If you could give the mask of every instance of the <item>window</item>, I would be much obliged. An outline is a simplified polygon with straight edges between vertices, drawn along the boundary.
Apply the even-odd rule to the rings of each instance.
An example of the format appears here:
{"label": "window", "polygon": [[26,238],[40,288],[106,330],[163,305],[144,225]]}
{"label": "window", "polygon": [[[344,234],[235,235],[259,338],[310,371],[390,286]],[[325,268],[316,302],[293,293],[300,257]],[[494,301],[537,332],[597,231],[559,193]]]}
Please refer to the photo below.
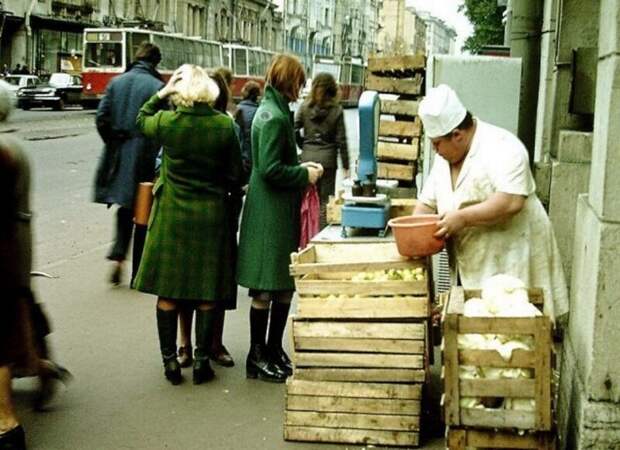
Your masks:
{"label": "window", "polygon": [[249,52],[249,74],[252,76],[258,76],[261,70],[259,57],[260,57],[259,51],[251,50]]}
{"label": "window", "polygon": [[143,33],[135,33],[127,33],[127,58],[129,63],[135,60],[135,55],[139,46],[143,42],[149,42],[150,38],[149,34]]}
{"label": "window", "polygon": [[87,43],[86,46],[84,67],[122,67],[122,43]]}
{"label": "window", "polygon": [[247,66],[247,49],[243,48],[234,48],[234,60],[233,73],[236,75],[248,75]]}
{"label": "window", "polygon": [[364,71],[362,66],[354,65],[352,66],[351,79],[351,84],[356,84],[360,85],[363,84],[363,75]]}

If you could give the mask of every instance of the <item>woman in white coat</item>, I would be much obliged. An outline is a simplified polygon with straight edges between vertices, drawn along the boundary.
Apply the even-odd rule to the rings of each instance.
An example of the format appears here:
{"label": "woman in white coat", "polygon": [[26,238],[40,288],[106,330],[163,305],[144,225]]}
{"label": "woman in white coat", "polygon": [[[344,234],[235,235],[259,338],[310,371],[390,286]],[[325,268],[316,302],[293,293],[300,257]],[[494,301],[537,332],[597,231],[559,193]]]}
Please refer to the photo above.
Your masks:
{"label": "woman in white coat", "polygon": [[438,213],[441,217],[437,236],[447,239],[453,279],[458,278],[465,288],[480,288],[484,280],[500,272],[520,278],[527,286],[543,288],[546,300],[545,309],[551,318],[564,324],[568,310],[567,288],[558,250],[549,218],[535,193],[535,183],[529,166],[527,150],[518,138],[508,131],[474,118],[462,104],[453,90],[445,84],[430,90],[419,106],[419,114],[424,125],[426,136],[430,138],[437,155],[413,214]]}

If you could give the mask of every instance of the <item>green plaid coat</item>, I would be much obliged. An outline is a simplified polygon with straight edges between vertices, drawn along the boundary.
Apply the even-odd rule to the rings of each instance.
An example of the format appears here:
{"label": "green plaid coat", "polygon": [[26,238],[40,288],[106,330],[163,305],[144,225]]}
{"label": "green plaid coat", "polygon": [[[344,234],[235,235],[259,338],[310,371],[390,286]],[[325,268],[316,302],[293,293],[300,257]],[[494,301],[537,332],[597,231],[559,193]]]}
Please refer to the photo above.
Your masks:
{"label": "green plaid coat", "polygon": [[161,144],[164,149],[160,176],[154,187],[154,199],[143,256],[135,284],[138,290],[170,299],[181,300],[222,301],[236,294],[235,261],[236,242],[233,231],[236,227],[237,201],[232,201],[230,193],[239,193],[241,178],[241,156],[239,142],[230,117],[217,112],[205,104],[197,104],[190,108],[179,107],[174,111],[160,110],[165,104],[155,94],[142,108],[137,118],[138,127],[146,136]]}

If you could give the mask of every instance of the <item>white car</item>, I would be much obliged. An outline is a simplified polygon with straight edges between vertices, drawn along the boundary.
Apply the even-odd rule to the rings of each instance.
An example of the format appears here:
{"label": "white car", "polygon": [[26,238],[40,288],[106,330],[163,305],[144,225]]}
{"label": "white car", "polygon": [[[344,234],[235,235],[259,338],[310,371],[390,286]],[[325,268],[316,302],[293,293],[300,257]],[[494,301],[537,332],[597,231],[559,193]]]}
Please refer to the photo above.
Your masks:
{"label": "white car", "polygon": [[17,92],[20,88],[31,87],[35,86],[41,82],[37,76],[33,75],[28,75],[16,74],[14,75],[9,75],[3,78],[2,80],[8,84],[7,88],[8,88],[14,97],[16,97]]}

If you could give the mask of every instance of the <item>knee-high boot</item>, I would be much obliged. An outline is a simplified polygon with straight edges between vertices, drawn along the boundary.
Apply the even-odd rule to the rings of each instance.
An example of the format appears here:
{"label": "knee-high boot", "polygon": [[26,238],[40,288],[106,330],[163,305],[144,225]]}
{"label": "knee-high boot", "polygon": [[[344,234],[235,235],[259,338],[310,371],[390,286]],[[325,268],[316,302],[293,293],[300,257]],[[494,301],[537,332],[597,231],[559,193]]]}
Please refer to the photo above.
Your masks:
{"label": "knee-high boot", "polygon": [[209,363],[209,352],[212,340],[213,326],[215,315],[215,309],[205,310],[197,309],[196,314],[196,348],[194,356],[193,375],[193,383],[197,385],[210,380],[214,378],[214,373]]}
{"label": "knee-high boot", "polygon": [[157,325],[161,351],[165,373],[165,377],[169,380],[171,384],[176,385],[180,384],[182,380],[180,366],[177,360],[176,342],[177,332],[178,314],[177,310],[163,310],[157,307]]}
{"label": "knee-high boot", "polygon": [[286,374],[279,369],[271,360],[265,344],[265,337],[269,315],[269,310],[250,307],[250,314],[251,346],[246,362],[246,374],[247,378],[258,378],[265,381],[280,383],[286,381]]}
{"label": "knee-high boot", "polygon": [[290,303],[272,302],[270,318],[268,342],[267,344],[272,361],[288,376],[292,375],[292,363],[289,357],[284,351],[282,347],[282,340],[287,321],[290,308]]}

